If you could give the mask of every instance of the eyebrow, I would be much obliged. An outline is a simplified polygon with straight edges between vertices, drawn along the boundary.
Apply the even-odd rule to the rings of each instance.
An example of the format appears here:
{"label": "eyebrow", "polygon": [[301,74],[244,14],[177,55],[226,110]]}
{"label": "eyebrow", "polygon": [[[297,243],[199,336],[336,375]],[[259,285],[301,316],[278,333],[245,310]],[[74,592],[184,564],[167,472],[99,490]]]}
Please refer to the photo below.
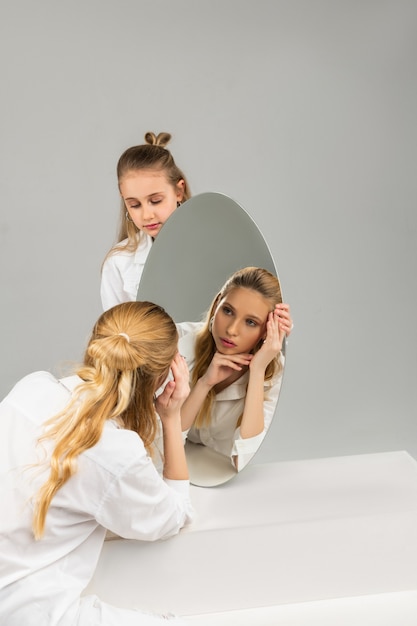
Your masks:
{"label": "eyebrow", "polygon": [[[256,315],[249,314],[245,316],[256,321],[260,323],[260,324],[264,322]],[[223,306],[226,305],[235,312],[236,312],[236,310],[226,299],[223,304]]]}
{"label": "eyebrow", "polygon": [[[159,192],[152,192],[154,193],[147,195],[149,196],[145,196],[145,198],[150,198],[157,195],[161,195],[164,193],[161,191],[157,191]],[[129,200],[139,201],[138,198],[134,197],[127,197],[123,199],[126,201]]]}

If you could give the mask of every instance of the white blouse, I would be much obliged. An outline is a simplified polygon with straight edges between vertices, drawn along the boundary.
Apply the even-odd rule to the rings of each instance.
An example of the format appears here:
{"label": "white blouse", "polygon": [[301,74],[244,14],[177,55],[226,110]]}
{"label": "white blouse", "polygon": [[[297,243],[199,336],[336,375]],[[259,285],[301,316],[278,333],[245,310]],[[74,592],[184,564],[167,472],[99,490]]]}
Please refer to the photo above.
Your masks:
{"label": "white blouse", "polygon": [[[212,407],[210,424],[199,429],[192,427],[186,432],[186,436],[191,442],[203,444],[230,458],[237,457],[238,469],[241,470],[250,460],[258,449],[263,440],[272,420],[278,400],[282,379],[282,371],[269,381],[265,381],[264,388],[264,430],[255,437],[247,438],[242,438],[236,425],[244,409],[249,372],[246,372],[242,377],[215,395]],[[196,335],[202,326],[202,322],[186,322],[177,324],[180,339],[179,344],[179,351],[186,359],[190,372],[191,377],[195,361],[195,343]]]}
{"label": "white blouse", "polygon": [[[104,311],[116,305],[124,302],[135,301],[137,297],[137,292],[147,257],[150,251],[153,239],[148,235],[141,233],[138,247],[135,252],[131,252],[124,250],[117,251],[110,255],[105,261],[103,265],[101,279],[101,300]],[[115,247],[120,247],[126,244],[127,238],[121,242]]]}
{"label": "white blouse", "polygon": [[50,455],[51,443],[47,441],[36,445],[44,421],[58,412],[68,403],[72,389],[82,381],[75,376],[58,381],[48,372],[37,372],[22,378],[0,405],[0,499],[2,506],[0,521],[0,623],[9,626],[36,626],[43,624],[64,626],[75,624],[80,610],[80,595],[92,577],[105,537],[106,529],[124,538],[150,541],[171,537],[192,520],[193,512],[189,497],[189,481],[162,480],[146,451],[142,441],[136,433],[119,427],[114,421],[107,422],[98,443],[78,456],[76,472],[55,495],[47,512],[44,538],[35,541],[32,533],[33,497],[48,475],[48,467],[38,464]]}

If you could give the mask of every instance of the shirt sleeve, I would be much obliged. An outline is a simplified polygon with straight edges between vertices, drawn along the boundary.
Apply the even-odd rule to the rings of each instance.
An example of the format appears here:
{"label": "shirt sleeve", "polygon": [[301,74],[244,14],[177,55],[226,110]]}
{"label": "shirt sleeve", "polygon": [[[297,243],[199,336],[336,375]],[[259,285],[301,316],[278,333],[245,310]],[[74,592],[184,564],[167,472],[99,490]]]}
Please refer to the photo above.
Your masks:
{"label": "shirt sleeve", "polygon": [[122,302],[130,301],[132,297],[123,289],[123,278],[115,261],[115,255],[106,258],[102,269],[101,282],[101,288],[100,290],[103,309],[105,311]]}
{"label": "shirt sleeve", "polygon": [[[244,468],[257,451],[263,441],[271,423],[274,415],[278,400],[282,381],[282,371],[272,380],[272,384],[265,389],[265,399],[263,404],[264,414],[264,427],[263,431],[254,437],[246,438],[242,438],[240,432],[240,428],[236,428],[231,454],[232,458],[237,456],[237,468],[239,471]],[[284,358],[281,354],[280,358],[282,367],[284,363]]]}
{"label": "shirt sleeve", "polygon": [[148,455],[143,454],[120,473],[113,476],[109,482],[96,513],[96,518],[99,523],[113,533],[123,538],[150,541],[167,538],[178,533],[182,527],[192,522],[194,512],[189,495],[189,480],[170,480],[162,478]]}

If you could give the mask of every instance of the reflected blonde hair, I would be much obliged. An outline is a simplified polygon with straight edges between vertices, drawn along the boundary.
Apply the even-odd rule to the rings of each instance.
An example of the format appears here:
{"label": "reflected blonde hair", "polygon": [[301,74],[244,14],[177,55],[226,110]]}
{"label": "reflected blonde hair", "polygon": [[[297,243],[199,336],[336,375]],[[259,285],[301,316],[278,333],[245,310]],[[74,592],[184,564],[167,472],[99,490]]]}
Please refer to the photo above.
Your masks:
{"label": "reflected blonde hair", "polygon": [[[169,184],[175,189],[180,181],[184,180],[183,201],[188,200],[191,196],[189,184],[181,169],[177,166],[171,153],[166,147],[171,139],[170,133],[162,132],[156,135],[152,132],[147,132],[144,137],[146,143],[128,148],[120,157],[117,166],[117,176],[119,188],[122,180],[129,172],[147,170],[163,172]],[[143,234],[131,220],[126,219],[126,206],[121,198],[117,243],[127,239],[126,244],[114,246],[105,257],[107,258],[116,252],[122,250],[130,252],[135,252],[141,241]]]}
{"label": "reflected blonde hair", "polygon": [[[211,319],[214,315],[219,302],[233,290],[239,288],[244,288],[254,290],[267,300],[272,311],[277,304],[282,302],[281,288],[278,278],[266,269],[255,267],[247,267],[237,271],[228,279],[214,299],[206,315],[204,324],[197,335],[195,346],[195,364],[192,375],[192,387],[196,384],[198,380],[207,370],[216,351],[215,343],[210,330]],[[207,395],[195,419],[194,426],[198,428],[209,425],[211,420],[211,410],[216,392],[212,388]],[[268,365],[265,372],[265,381],[270,380],[283,369],[278,355]],[[262,340],[252,349],[252,353],[257,352],[262,344]],[[241,416],[236,425],[240,426]]]}
{"label": "reflected blonde hair", "polygon": [[117,305],[104,313],[94,326],[84,357],[84,363],[75,371],[83,381],[74,391],[70,401],[63,411],[46,422],[44,434],[39,441],[52,440],[54,445],[50,461],[50,476],[37,493],[33,523],[33,529],[36,540],[43,535],[47,511],[55,494],[76,471],[77,456],[97,444],[107,420],[116,419],[126,428],[136,432],[142,440],[149,454],[157,431],[157,420],[153,397],[157,387],[167,377],[171,363],[177,351],[178,337],[176,326],[171,318],[160,306],[147,302],[129,302]]}

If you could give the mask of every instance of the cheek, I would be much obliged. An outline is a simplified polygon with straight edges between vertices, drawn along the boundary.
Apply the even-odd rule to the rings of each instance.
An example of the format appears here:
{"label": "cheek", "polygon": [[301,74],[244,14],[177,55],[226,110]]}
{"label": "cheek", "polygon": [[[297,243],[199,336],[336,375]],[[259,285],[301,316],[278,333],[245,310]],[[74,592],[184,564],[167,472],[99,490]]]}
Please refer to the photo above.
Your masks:
{"label": "cheek", "polygon": [[143,227],[141,219],[139,214],[135,213],[129,213],[131,221],[134,223],[137,228],[141,228]]}
{"label": "cheek", "polygon": [[263,334],[262,329],[256,329],[256,332],[252,332],[249,337],[248,335],[248,341],[250,341],[251,345],[251,349],[253,349],[258,345],[259,341],[263,338]]}
{"label": "cheek", "polygon": [[162,206],[155,208],[154,212],[157,217],[158,215],[159,220],[163,223],[170,217],[175,210],[176,208],[176,202],[174,206],[170,204],[165,204],[162,208]]}

